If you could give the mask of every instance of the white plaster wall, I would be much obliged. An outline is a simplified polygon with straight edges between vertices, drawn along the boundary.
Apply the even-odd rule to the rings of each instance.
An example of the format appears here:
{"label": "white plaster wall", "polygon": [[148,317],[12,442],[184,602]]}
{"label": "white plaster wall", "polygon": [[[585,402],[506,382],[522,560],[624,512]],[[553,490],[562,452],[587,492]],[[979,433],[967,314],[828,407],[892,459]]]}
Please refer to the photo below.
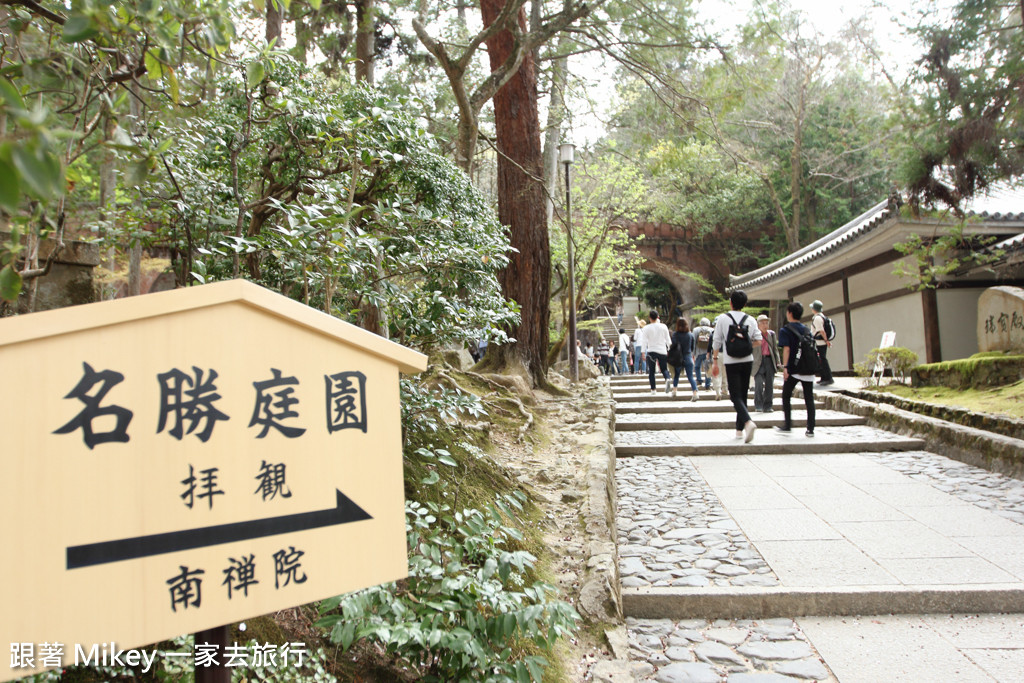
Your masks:
{"label": "white plaster wall", "polygon": [[977,324],[978,320],[978,301],[985,288],[940,290],[936,291],[939,319],[941,352],[943,361],[969,357],[978,352]]}
{"label": "white plaster wall", "polygon": [[883,332],[890,330],[896,331],[896,346],[905,347],[917,353],[921,363],[926,362],[922,297],[919,292],[909,292],[906,296],[861,308],[852,310],[853,333],[853,349],[855,362],[864,362],[866,353],[879,346]]}
{"label": "white plaster wall", "polygon": [[832,320],[836,327],[836,335],[832,346],[828,352],[828,359],[830,367],[835,371],[844,371],[849,369],[849,353],[846,340],[846,333],[845,314],[834,311],[844,305],[842,281],[840,281],[799,294],[794,298],[804,305],[804,320],[808,322],[813,314],[809,304],[816,299],[821,300],[823,304],[823,312]]}
{"label": "white plaster wall", "polygon": [[803,304],[805,311],[805,317],[810,317],[810,303],[816,299],[823,301],[825,315],[831,316],[830,309],[841,307],[844,304],[842,283],[841,280],[834,283],[805,292],[802,292],[793,298]]}
{"label": "white plaster wall", "polygon": [[847,342],[846,323],[846,317],[845,313],[830,313],[826,308],[825,312],[832,320],[836,328],[836,335],[832,346],[828,352],[828,359],[830,367],[834,371],[843,371],[852,369],[849,360],[849,351]]}
{"label": "white plaster wall", "polygon": [[860,301],[906,287],[908,280],[895,276],[892,271],[895,267],[896,263],[889,263],[849,277],[850,302]]}

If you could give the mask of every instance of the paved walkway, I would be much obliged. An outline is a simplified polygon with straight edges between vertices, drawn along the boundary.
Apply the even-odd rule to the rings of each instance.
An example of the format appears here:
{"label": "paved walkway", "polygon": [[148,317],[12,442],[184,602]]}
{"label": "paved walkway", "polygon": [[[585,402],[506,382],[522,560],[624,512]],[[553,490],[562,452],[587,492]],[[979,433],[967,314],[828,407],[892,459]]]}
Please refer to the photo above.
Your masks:
{"label": "paved walkway", "polygon": [[[611,379],[617,403],[617,469],[620,570],[631,650],[641,680],[731,682],[822,680],[857,681],[1024,681],[1024,483],[922,451],[923,443],[866,427],[862,420],[833,411],[821,411],[815,437],[804,437],[799,412],[790,436],[759,428],[751,445],[736,439],[729,405],[703,393],[699,401],[638,392],[635,377]],[[779,411],[752,416],[763,428],[774,423]],[[962,615],[1010,611],[1018,614]]]}

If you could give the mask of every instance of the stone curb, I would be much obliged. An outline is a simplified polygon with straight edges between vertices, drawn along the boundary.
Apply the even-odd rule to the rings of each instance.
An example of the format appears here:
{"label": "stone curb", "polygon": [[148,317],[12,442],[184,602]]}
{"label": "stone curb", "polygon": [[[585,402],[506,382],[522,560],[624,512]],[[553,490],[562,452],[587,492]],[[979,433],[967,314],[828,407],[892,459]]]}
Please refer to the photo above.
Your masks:
{"label": "stone curb", "polygon": [[1018,439],[1024,438],[1024,420],[990,413],[972,411],[964,408],[942,405],[896,396],[882,392],[875,392],[867,390],[846,390],[846,393],[856,398],[877,404],[889,404],[914,413],[944,420],[953,423],[982,430],[988,432]]}
{"label": "stone curb", "polygon": [[753,587],[703,588],[698,590],[671,588],[627,588],[621,591],[625,616],[650,619],[683,618],[728,619],[763,619],[783,617],[790,618],[810,616],[842,616],[882,614],[997,613],[1024,612],[1024,584],[990,584],[982,586],[904,586],[822,587],[791,588],[779,587],[757,588]]}
{"label": "stone curb", "polygon": [[717,444],[711,449],[705,445],[650,445],[616,446],[616,452],[620,457],[637,456],[684,456],[688,457],[734,455],[783,455],[833,453],[877,452],[893,451],[922,450],[925,446],[925,440],[918,438],[908,438],[890,441],[861,441],[846,443],[836,442],[819,443],[812,439],[801,436],[789,443],[763,444],[753,443]]}
{"label": "stone curb", "polygon": [[615,417],[607,384],[600,382],[599,399],[601,407],[590,431],[584,438],[583,446],[587,449],[586,460],[586,491],[581,513],[587,551],[586,567],[581,582],[579,608],[584,617],[595,621],[621,623],[622,615],[616,523],[616,500],[614,426]]}
{"label": "stone curb", "polygon": [[924,439],[928,450],[962,462],[1019,479],[1024,479],[1024,441],[912,412],[887,404],[878,404],[837,393],[827,393],[823,395],[826,407],[866,417],[870,426]]}

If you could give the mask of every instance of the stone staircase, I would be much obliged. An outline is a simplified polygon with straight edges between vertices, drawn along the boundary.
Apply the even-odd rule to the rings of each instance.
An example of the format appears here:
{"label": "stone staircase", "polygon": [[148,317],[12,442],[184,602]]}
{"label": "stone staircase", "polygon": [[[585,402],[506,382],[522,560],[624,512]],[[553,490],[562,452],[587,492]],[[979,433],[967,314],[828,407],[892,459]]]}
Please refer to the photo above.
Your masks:
{"label": "stone staircase", "polygon": [[1024,527],[880,464],[878,459],[905,452],[924,452],[925,442],[867,426],[864,418],[819,408],[814,437],[805,437],[803,399],[794,400],[793,431],[785,435],[770,428],[782,423],[780,390],[772,413],[751,414],[759,427],[751,444],[735,437],[735,417],[731,403],[703,390],[694,402],[684,376],[678,399],[665,394],[659,375],[659,394],[651,395],[647,378],[633,375],[609,379],[615,404],[620,566],[624,613],[631,618],[710,619],[745,619],[885,613],[918,614],[957,612],[1024,611],[1024,553],[1008,555],[986,547],[983,539],[995,536],[1024,549]]}

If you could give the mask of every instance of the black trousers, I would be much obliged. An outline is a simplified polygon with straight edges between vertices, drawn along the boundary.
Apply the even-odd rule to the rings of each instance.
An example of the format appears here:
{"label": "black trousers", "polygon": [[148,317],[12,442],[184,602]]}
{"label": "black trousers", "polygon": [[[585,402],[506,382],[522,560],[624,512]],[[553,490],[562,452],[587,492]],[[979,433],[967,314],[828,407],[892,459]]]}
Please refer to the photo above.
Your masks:
{"label": "black trousers", "polygon": [[826,343],[825,345],[816,346],[819,360],[819,369],[818,373],[821,378],[821,382],[826,383],[834,382],[831,369],[827,359],[827,353],[828,347]]}
{"label": "black trousers", "polygon": [[666,380],[670,378],[667,363],[667,355],[656,352],[648,352],[647,357],[648,371],[651,390],[653,391],[657,390],[655,375],[656,367],[659,368],[661,373]]}
{"label": "black trousers", "polygon": [[741,431],[746,423],[751,418],[746,406],[753,363],[749,362],[725,364],[726,378],[729,396],[736,410],[736,429]]}
{"label": "black trousers", "polygon": [[813,432],[815,427],[815,409],[813,393],[814,382],[810,381],[800,380],[792,376],[790,376],[785,379],[782,391],[782,398],[784,421],[784,428],[791,428],[791,401],[793,392],[797,383],[801,383],[807,414],[807,430]]}

